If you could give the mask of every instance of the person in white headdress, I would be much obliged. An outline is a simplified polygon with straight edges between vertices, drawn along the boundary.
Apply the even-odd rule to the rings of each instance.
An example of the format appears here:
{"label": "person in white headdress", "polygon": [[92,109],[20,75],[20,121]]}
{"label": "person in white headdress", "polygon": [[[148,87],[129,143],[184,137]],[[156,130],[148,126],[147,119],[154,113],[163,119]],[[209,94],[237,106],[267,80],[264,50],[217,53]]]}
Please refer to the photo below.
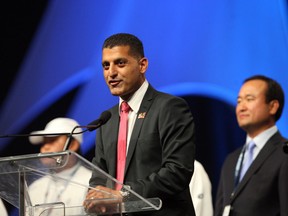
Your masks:
{"label": "person in white headdress", "polygon": [[[87,189],[84,187],[69,183],[70,182],[75,182],[81,185],[89,185],[89,180],[92,172],[77,161],[72,158],[65,167],[53,173],[53,177],[49,176],[44,176],[33,182],[29,187],[29,193],[32,205],[40,205],[49,203],[62,202],[64,203],[66,207],[77,206],[82,206],[82,203],[86,195]],[[72,137],[66,135],[50,136],[52,135],[46,136],[48,134],[67,133],[71,133],[72,130],[79,125],[75,120],[68,118],[56,118],[49,122],[46,126],[44,130],[31,132],[31,134],[43,134],[43,136],[30,136],[29,140],[33,145],[41,144],[40,153],[52,153],[61,152],[65,148],[67,139],[71,139],[67,150],[81,154],[80,147],[83,140],[81,129],[79,128],[74,131],[78,134],[73,134]],[[49,157],[41,160],[42,164],[49,163]],[[63,181],[60,179],[68,179],[69,181]],[[53,213],[48,214],[53,216]],[[59,176],[59,180],[57,180]]]}

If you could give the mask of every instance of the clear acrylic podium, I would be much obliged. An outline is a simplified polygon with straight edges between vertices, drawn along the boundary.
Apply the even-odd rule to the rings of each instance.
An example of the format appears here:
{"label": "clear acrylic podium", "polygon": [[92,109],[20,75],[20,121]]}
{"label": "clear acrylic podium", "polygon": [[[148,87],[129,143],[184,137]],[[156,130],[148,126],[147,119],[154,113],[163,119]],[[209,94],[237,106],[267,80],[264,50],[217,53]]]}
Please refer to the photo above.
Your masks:
{"label": "clear acrylic podium", "polygon": [[[19,216],[72,216],[87,215],[91,216],[98,215],[107,215],[148,211],[158,211],[162,205],[160,198],[144,198],[129,188],[129,186],[123,185],[124,190],[128,192],[129,196],[122,198],[106,191],[93,188],[89,186],[89,181],[92,172],[97,175],[97,179],[101,185],[112,189],[120,182],[76,153],[69,151],[65,151],[58,153],[36,154],[5,157],[0,158],[0,197],[19,209]],[[88,190],[95,190],[99,194],[101,198],[85,199]],[[85,209],[86,204],[94,207],[89,210]]]}

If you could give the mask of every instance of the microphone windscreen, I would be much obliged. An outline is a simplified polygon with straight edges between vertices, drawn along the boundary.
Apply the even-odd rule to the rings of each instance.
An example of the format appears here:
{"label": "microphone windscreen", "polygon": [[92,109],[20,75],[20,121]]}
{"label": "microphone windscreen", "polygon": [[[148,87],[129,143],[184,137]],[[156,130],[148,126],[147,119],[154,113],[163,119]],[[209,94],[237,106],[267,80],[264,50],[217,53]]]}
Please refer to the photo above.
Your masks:
{"label": "microphone windscreen", "polygon": [[100,118],[93,121],[88,124],[88,130],[91,131],[95,130],[96,129],[107,122],[111,117],[111,112],[109,111],[105,111],[101,114]]}
{"label": "microphone windscreen", "polygon": [[111,117],[111,112],[109,111],[106,111],[102,112],[102,113],[99,119],[101,119],[101,124],[105,124]]}

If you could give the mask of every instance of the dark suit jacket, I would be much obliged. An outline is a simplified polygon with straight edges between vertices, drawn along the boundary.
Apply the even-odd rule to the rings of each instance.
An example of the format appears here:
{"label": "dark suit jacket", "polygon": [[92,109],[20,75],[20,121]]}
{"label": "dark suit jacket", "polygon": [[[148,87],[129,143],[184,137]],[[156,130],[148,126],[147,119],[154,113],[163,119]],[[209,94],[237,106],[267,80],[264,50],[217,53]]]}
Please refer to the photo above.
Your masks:
{"label": "dark suit jacket", "polygon": [[[131,137],[126,162],[126,167],[124,179],[124,184],[130,185],[133,190],[145,198],[159,197],[163,202],[162,210],[150,212],[146,215],[185,216],[191,216],[195,215],[193,206],[189,190],[189,184],[194,168],[195,143],[194,142],[194,121],[189,107],[183,99],[159,92],[149,86],[141,104]],[[115,177],[116,169],[116,157],[119,117],[118,104],[109,110],[112,115],[110,120],[97,131],[96,142],[96,153],[92,162],[106,172]],[[95,174],[91,179],[90,185],[94,186],[98,184]]]}
{"label": "dark suit jacket", "polygon": [[218,216],[222,215],[224,206],[231,204],[232,208],[231,216],[274,216],[279,215],[284,216],[288,216],[288,156],[282,151],[284,139],[278,131],[266,143],[247,171],[241,182],[240,182],[235,190],[234,195],[231,195],[234,189],[234,178],[235,168],[241,149],[239,149],[229,155],[228,156],[223,165],[217,195],[215,209],[215,215]]}

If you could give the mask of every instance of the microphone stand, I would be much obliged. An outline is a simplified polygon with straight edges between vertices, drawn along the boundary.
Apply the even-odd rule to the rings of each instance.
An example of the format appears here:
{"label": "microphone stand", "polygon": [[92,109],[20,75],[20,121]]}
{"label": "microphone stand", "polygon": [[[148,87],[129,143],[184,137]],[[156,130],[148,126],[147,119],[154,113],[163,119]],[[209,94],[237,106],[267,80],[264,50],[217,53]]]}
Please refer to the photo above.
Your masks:
{"label": "microphone stand", "polygon": [[80,132],[73,132],[78,128],[82,128],[87,126],[77,126],[75,127],[74,127],[72,131],[68,134],[67,135],[67,139],[63,148],[63,151],[66,151],[70,145],[72,136],[74,135],[81,134],[87,131],[89,129],[84,130]]}

